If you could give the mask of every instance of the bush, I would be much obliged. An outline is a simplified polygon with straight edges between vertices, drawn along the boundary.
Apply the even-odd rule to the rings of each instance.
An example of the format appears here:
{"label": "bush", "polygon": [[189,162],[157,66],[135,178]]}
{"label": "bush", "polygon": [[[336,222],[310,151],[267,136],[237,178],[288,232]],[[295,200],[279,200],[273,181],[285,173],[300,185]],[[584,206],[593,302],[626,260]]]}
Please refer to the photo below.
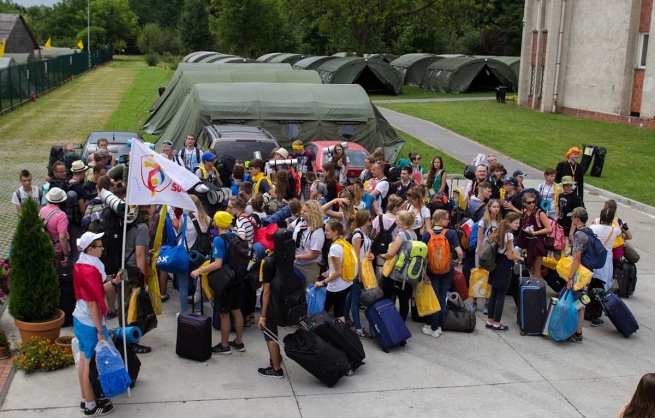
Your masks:
{"label": "bush", "polygon": [[177,68],[181,59],[181,57],[165,52],[167,53],[162,54],[162,59],[166,64],[168,68],[175,71]]}
{"label": "bush", "polygon": [[60,295],[58,274],[55,269],[54,248],[49,235],[43,228],[43,221],[39,216],[39,207],[33,199],[26,199],[22,205],[22,212],[12,242],[13,249],[10,259],[11,270],[10,274],[11,286],[11,295],[8,307],[10,314],[16,319],[26,322],[40,322],[52,320],[58,305]]}
{"label": "bush", "polygon": [[144,55],[145,62],[146,62],[148,66],[157,66],[158,62],[159,62],[160,58],[159,54],[155,53],[148,53]]}

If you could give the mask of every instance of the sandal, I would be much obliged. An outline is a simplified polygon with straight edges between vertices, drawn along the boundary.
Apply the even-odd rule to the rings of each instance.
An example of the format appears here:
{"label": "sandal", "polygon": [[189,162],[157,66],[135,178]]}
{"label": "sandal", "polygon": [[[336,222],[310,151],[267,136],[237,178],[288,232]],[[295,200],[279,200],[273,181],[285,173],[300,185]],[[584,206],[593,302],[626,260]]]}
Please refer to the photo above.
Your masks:
{"label": "sandal", "polygon": [[165,294],[160,296],[162,297],[160,298],[162,303],[168,301],[170,299],[170,295],[169,294]]}
{"label": "sandal", "polygon": [[493,328],[493,323],[486,323],[485,326],[485,328],[489,329],[493,329],[494,327]]}
{"label": "sandal", "polygon": [[113,311],[107,312],[106,318],[107,320],[111,320],[117,317],[118,311],[116,307]]}
{"label": "sandal", "polygon": [[152,348],[148,346],[145,346],[137,344],[133,344],[132,347],[133,352],[139,354],[146,354],[151,352],[152,350]]}
{"label": "sandal", "polygon": [[495,326],[492,327],[492,330],[497,331],[506,331],[510,328],[506,325],[501,324],[501,325],[497,327]]}

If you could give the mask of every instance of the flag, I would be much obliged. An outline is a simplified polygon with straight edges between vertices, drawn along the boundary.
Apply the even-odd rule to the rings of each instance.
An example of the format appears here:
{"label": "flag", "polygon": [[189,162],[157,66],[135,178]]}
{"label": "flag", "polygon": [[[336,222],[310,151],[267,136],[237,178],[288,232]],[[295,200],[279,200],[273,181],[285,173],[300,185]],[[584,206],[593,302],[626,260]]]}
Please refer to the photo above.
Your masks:
{"label": "flag", "polygon": [[132,205],[166,204],[170,206],[196,211],[196,206],[186,191],[200,182],[198,177],[184,168],[151,150],[139,140],[134,139],[131,143],[130,162],[126,203]]}
{"label": "flag", "polygon": [[82,41],[83,40],[79,40],[77,44],[77,47],[80,49],[84,49],[84,45]]}
{"label": "flag", "polygon": [[46,50],[50,50],[51,48],[51,38],[48,38],[48,39],[45,44],[45,48]]}
{"label": "flag", "polygon": [[4,54],[6,42],[6,39],[3,39],[1,44],[0,45],[0,56],[1,58]]}

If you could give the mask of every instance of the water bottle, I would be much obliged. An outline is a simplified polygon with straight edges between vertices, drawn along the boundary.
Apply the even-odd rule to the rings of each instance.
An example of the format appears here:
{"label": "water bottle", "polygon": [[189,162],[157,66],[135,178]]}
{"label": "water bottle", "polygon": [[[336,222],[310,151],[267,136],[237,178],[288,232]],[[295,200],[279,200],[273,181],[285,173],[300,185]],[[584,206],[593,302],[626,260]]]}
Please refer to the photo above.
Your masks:
{"label": "water bottle", "polygon": [[576,301],[574,305],[577,311],[585,307],[590,301],[589,295],[585,294],[579,299],[577,300]]}

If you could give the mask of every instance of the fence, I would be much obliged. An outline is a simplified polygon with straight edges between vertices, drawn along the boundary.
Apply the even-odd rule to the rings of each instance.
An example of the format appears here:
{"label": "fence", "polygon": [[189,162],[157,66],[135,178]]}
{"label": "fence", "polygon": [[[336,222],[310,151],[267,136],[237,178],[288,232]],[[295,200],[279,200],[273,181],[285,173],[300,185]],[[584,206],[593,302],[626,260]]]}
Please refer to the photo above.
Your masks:
{"label": "fence", "polygon": [[[45,60],[18,65],[12,65],[0,69],[0,115],[30,100],[31,93],[39,96],[53,89],[79,75],[89,70],[89,61],[88,52],[83,52],[61,56]],[[111,60],[113,56],[112,49],[91,51],[90,64],[91,68]]]}

